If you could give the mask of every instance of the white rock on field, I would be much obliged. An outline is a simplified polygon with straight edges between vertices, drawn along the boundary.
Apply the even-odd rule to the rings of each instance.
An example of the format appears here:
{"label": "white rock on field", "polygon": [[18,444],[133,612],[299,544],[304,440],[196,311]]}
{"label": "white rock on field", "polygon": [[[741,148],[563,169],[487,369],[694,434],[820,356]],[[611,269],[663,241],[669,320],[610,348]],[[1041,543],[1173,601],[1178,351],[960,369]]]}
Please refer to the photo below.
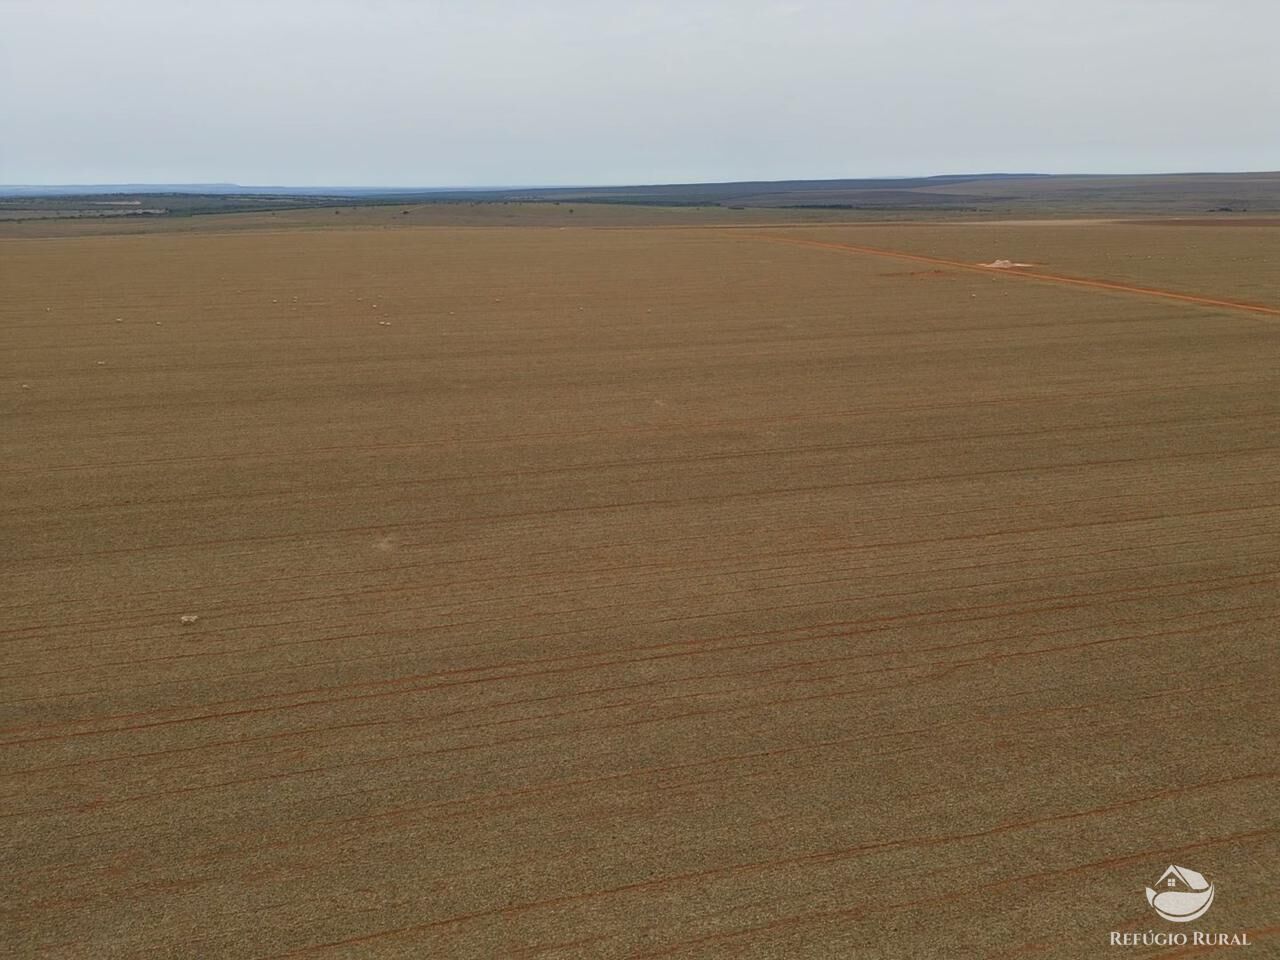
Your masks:
{"label": "white rock on field", "polygon": [[199,619],[198,615],[189,614],[180,616],[180,622],[184,625],[190,625],[196,623]]}

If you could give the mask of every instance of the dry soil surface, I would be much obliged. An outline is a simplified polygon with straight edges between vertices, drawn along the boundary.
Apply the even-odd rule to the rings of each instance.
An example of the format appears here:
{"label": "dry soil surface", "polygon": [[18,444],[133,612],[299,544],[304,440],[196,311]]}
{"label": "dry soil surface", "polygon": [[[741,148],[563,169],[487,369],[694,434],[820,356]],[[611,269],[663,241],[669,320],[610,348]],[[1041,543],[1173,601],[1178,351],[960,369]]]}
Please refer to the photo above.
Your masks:
{"label": "dry soil surface", "polygon": [[[1082,225],[640,229],[307,226],[0,241],[3,459],[3,938],[8,956],[74,958],[880,958],[1176,956],[1173,947],[1110,948],[1111,932],[1249,932],[1254,959],[1276,951],[1276,632],[1280,606],[1280,318],[1246,310],[964,267],[1001,258],[1037,263],[1039,270],[1280,308],[1277,227]],[[1143,894],[1171,862],[1200,871],[1217,885],[1213,910],[1195,925],[1160,921]],[[957,268],[791,242],[800,237],[955,260]]]}

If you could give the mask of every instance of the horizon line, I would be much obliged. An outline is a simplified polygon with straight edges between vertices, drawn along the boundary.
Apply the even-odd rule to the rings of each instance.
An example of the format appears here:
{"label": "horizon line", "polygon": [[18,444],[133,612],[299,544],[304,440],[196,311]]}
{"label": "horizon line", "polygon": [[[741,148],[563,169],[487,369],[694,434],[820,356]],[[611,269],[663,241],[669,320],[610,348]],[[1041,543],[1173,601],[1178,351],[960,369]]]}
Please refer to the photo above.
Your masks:
{"label": "horizon line", "polygon": [[185,192],[200,187],[241,190],[248,192],[266,192],[274,190],[418,192],[481,192],[505,190],[607,189],[618,188],[731,185],[742,183],[799,183],[1001,177],[1006,178],[1031,177],[1042,178],[1109,177],[1210,176],[1280,174],[1277,170],[1165,170],[1136,173],[1089,172],[1049,173],[1030,171],[986,171],[913,175],[905,174],[874,176],[770,178],[719,180],[684,180],[637,182],[435,185],[334,183],[322,184],[294,183],[257,184],[232,181],[112,181],[68,183],[0,183],[0,190],[50,190],[131,188],[130,192],[137,192],[139,188],[183,188]]}

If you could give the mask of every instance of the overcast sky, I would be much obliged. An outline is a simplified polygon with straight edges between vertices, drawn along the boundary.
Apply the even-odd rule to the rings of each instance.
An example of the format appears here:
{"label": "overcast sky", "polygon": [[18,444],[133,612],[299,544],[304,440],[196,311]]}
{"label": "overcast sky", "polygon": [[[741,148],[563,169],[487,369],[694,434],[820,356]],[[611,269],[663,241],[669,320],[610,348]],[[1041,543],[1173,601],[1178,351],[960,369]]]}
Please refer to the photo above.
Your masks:
{"label": "overcast sky", "polygon": [[1147,172],[1280,169],[1280,3],[1275,0],[786,0],[661,0],[629,3],[600,0],[0,0],[0,183],[207,182],[308,185],[485,185],[590,184],[915,175],[969,172]]}

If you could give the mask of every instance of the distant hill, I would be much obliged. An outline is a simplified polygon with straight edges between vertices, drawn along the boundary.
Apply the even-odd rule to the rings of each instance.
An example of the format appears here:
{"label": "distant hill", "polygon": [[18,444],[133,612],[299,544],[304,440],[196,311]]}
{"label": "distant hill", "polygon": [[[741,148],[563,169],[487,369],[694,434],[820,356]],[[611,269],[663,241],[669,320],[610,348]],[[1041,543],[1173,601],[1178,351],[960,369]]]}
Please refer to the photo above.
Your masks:
{"label": "distant hill", "polygon": [[575,196],[596,195],[602,197],[616,195],[634,196],[665,195],[684,198],[830,190],[834,189],[901,189],[914,186],[1009,178],[1029,178],[1046,174],[947,175],[923,178],[899,178],[731,182],[597,187],[483,186],[464,187],[243,185],[232,183],[148,183],[41,185],[0,185],[0,196],[31,197],[186,194],[212,196],[226,195],[355,197],[456,195],[511,196],[563,194]]}
{"label": "distant hill", "polygon": [[817,207],[871,210],[945,210],[1004,211],[1060,209],[1147,212],[1197,212],[1227,210],[1280,211],[1280,173],[1206,173],[1139,176],[1010,174],[1000,173],[917,178],[754,182],[454,192],[453,199],[713,205],[751,207]]}
{"label": "distant hill", "polygon": [[1251,173],[1192,173],[1157,175],[1050,175],[1027,173],[992,173],[905,178],[842,179],[569,187],[487,187],[463,188],[335,186],[323,187],[252,186],[224,183],[200,184],[131,184],[40,186],[22,185],[0,186],[0,199],[9,205],[45,199],[63,203],[78,197],[147,197],[148,207],[163,207],[165,212],[210,212],[259,205],[267,199],[307,206],[341,204],[413,202],[508,202],[591,203],[760,208],[819,208],[873,211],[927,211],[1026,214],[1038,212],[1139,213],[1280,212],[1280,172]]}

